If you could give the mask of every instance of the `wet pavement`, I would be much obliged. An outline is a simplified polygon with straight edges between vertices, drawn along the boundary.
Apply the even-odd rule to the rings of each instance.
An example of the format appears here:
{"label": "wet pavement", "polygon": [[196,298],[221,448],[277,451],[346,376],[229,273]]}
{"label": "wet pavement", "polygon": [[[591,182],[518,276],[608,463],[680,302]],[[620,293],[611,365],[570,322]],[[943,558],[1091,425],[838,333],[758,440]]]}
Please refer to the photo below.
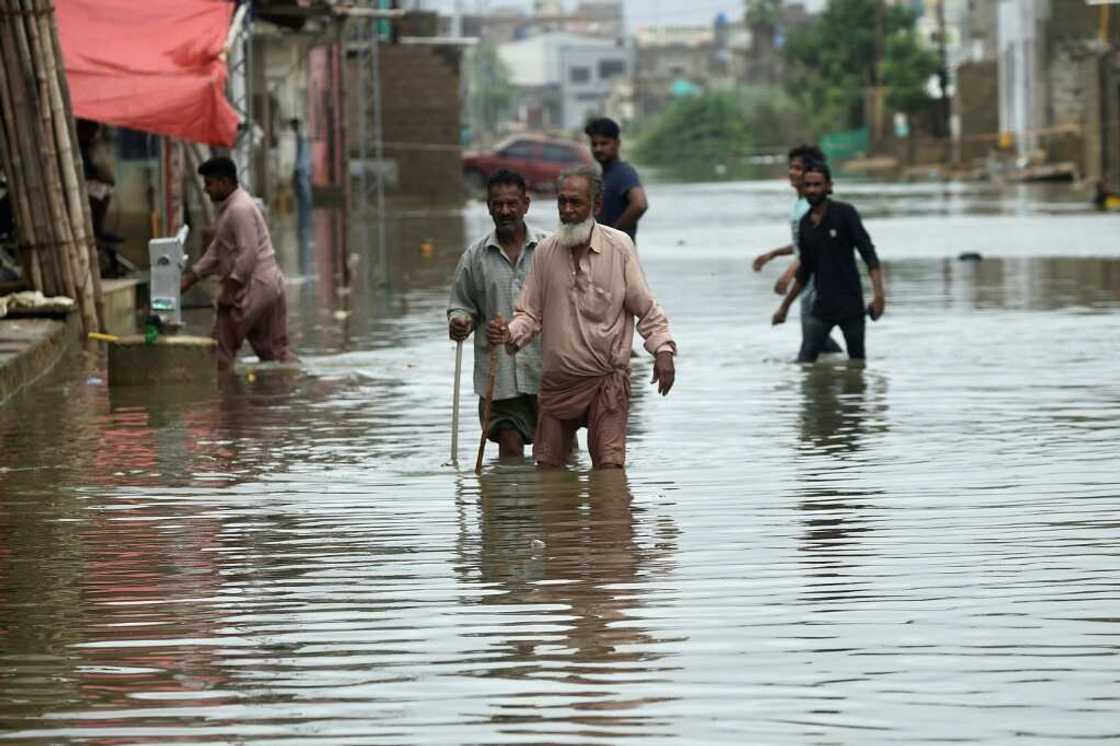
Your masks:
{"label": "wet pavement", "polygon": [[[81,357],[0,408],[0,740],[23,744],[462,744],[751,743],[755,744],[976,743],[1110,743],[1120,739],[1120,466],[1120,394],[1114,341],[1120,336],[1120,216],[1090,213],[1056,193],[963,186],[838,185],[838,196],[860,206],[886,266],[888,314],[868,329],[869,366],[795,365],[799,325],[770,328],[777,265],[752,273],[754,253],[786,242],[789,196],[781,183],[650,186],[651,211],[639,234],[639,253],[681,345],[676,388],[663,400],[648,387],[649,362],[637,360],[627,472],[554,471],[489,464],[481,479],[470,473],[478,431],[466,371],[460,469],[447,466],[453,353],[442,316],[447,284],[464,240],[487,226],[485,210],[404,217],[389,226],[391,281],[371,277],[377,264],[321,215],[312,257],[287,251],[293,335],[306,371],[263,371],[208,389],[108,390],[101,359]],[[547,228],[555,219],[542,197],[532,213]]]}

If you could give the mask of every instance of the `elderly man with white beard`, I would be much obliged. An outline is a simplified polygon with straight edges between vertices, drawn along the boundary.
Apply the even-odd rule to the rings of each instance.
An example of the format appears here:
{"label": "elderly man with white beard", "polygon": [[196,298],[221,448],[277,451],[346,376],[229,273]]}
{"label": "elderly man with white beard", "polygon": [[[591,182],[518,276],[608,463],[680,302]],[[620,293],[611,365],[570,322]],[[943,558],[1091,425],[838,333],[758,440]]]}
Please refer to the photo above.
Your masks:
{"label": "elderly man with white beard", "polygon": [[514,308],[514,319],[507,324],[498,318],[488,323],[487,333],[490,344],[505,344],[511,354],[525,347],[537,334],[541,335],[542,375],[538,402],[539,410],[533,457],[542,466],[562,466],[577,428],[587,426],[589,450],[594,468],[621,468],[625,465],[626,425],[630,395],[629,363],[634,329],[645,339],[645,349],[655,357],[652,381],[665,396],[674,384],[676,344],[671,338],[667,316],[650,293],[630,238],[623,232],[594,222],[601,201],[602,181],[597,169],[581,168],[565,173],[558,182],[558,205],[560,225],[556,233],[538,245],[526,283]]}

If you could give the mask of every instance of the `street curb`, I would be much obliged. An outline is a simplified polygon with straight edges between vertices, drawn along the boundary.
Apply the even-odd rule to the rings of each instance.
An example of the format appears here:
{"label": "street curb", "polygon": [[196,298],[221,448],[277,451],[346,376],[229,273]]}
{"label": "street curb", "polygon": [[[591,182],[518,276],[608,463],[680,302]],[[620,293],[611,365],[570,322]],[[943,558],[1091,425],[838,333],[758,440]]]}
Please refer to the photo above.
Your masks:
{"label": "street curb", "polygon": [[0,353],[7,351],[7,355],[0,354],[0,407],[4,405],[17,393],[49,372],[79,338],[80,321],[76,313],[69,313],[65,320],[31,319],[7,319],[0,321]]}

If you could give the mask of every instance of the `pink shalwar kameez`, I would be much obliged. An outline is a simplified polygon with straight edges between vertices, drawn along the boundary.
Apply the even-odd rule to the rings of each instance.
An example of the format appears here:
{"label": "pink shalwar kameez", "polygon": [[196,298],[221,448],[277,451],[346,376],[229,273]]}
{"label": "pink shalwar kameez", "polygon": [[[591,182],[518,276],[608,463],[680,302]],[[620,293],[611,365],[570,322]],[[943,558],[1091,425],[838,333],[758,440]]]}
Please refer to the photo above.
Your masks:
{"label": "pink shalwar kameez", "polygon": [[294,359],[288,347],[284,276],[278,265],[265,220],[252,198],[244,189],[238,187],[222,202],[215,226],[215,236],[205,254],[191,269],[199,279],[216,274],[222,281],[213,335],[218,342],[218,362],[226,366],[231,365],[246,338],[261,361],[286,361]]}

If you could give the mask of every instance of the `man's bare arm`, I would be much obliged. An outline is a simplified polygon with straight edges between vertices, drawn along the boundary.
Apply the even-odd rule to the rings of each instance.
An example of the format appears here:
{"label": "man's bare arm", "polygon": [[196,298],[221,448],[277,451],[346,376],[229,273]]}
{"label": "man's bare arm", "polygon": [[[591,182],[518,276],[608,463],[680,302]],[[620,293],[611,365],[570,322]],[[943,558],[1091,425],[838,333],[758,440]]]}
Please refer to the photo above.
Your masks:
{"label": "man's bare arm", "polygon": [[800,294],[803,288],[803,284],[800,280],[795,278],[793,285],[789,292],[783,299],[778,309],[772,317],[772,325],[778,325],[784,323],[787,317],[789,309],[793,302]]}
{"label": "man's bare arm", "polygon": [[626,195],[628,203],[626,208],[611,227],[627,232],[635,228],[639,219],[648,209],[648,201],[643,187],[637,186],[627,191]]}
{"label": "man's bare arm", "polygon": [[770,261],[778,257],[783,256],[791,255],[795,252],[792,244],[788,244],[781,247],[776,248],[758,255],[754,260],[752,266],[754,271],[758,272]]}
{"label": "man's bare arm", "polygon": [[869,270],[869,275],[871,280],[873,292],[873,299],[871,303],[871,315],[873,320],[881,316],[885,308],[885,294],[881,268],[877,267]]}

